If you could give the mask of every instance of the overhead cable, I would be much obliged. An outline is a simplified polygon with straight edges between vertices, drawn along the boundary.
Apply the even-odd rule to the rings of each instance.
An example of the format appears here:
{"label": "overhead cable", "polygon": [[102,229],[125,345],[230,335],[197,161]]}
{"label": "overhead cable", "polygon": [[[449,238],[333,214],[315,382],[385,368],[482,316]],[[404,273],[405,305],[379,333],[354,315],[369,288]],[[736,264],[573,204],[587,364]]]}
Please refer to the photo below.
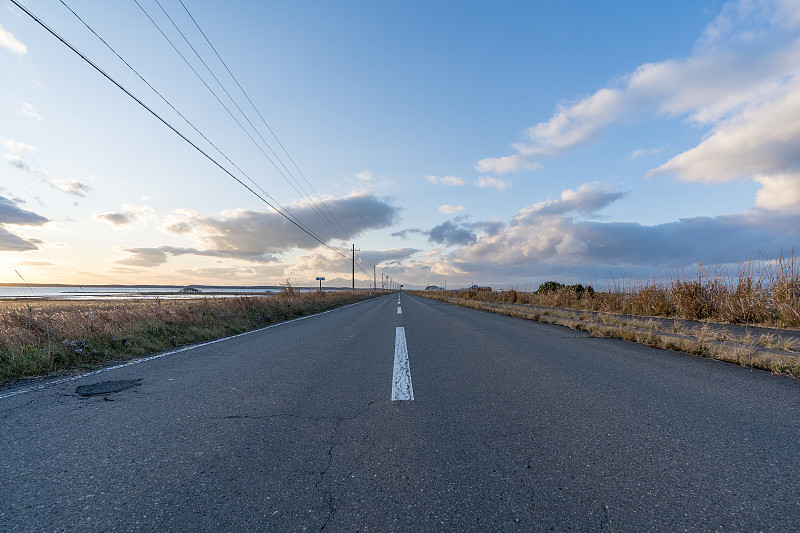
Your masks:
{"label": "overhead cable", "polygon": [[258,184],[243,170],[234,162],[201,131],[182,113],[151,84],[100,35],[63,0],[60,0],[61,4],[66,8],[122,62],[165,103],[193,129],[198,134],[235,168],[252,183],[254,187],[258,188],[262,194],[276,204],[278,209],[283,210],[288,216],[296,221],[298,225],[309,231],[312,231],[306,226],[294,215],[277,201]]}
{"label": "overhead cable", "polygon": [[146,104],[86,56],[26,7],[17,0],[9,0],[36,22],[102,75],[186,142],[229,176],[271,208],[316,241],[343,257],[348,257],[343,253],[328,244],[312,232],[304,228],[278,209],[216,160],[172,125]]}
{"label": "overhead cable", "polygon": [[[209,91],[258,149],[290,186],[302,197],[303,195],[276,163],[264,150],[252,135],[239,120],[183,54],[159,25],[141,4],[138,0],[133,0],[140,9],[201,82]],[[248,117],[242,111],[208,66],[157,0],[157,3],[167,17],[195,54],[228,96],[249,124],[255,129]],[[333,232],[338,238],[344,239],[330,222],[325,220],[319,208],[314,205],[312,200],[312,209]],[[276,159],[285,167],[269,145],[264,141],[268,148]],[[256,135],[261,135],[256,129]]]}
{"label": "overhead cable", "polygon": [[[184,33],[165,9],[159,0],[154,0],[164,14],[192,51],[250,126],[259,138],[269,150],[273,156],[281,165],[291,179],[300,189],[299,190],[282,174],[295,191],[309,200],[313,209],[324,223],[337,233],[339,238],[343,239],[347,238],[340,234],[330,219],[321,210],[314,199],[306,190],[265,138],[226,88]],[[184,4],[184,9],[219,59],[219,54],[191,15]],[[267,126],[275,139],[288,157],[288,153],[269,127]],[[223,62],[220,60],[227,69],[227,65]],[[293,161],[290,155],[289,159]]]}
{"label": "overhead cable", "polygon": [[259,117],[262,122],[304,180],[309,186],[325,209],[343,232],[350,240],[350,235],[327,206],[323,200],[274,132],[231,70],[221,56],[208,37],[186,6],[182,0],[179,0],[187,14],[195,25],[228,73]]}

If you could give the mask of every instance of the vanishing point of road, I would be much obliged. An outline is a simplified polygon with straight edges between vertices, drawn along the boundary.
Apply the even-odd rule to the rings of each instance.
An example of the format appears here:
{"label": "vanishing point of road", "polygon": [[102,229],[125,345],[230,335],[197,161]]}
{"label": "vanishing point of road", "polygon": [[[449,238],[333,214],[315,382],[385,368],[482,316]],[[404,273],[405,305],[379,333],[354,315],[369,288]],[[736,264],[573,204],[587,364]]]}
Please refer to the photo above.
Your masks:
{"label": "vanishing point of road", "polygon": [[457,307],[405,294],[389,295],[326,313],[73,380],[0,389],[0,531],[373,531],[797,531],[800,527],[800,381],[734,365],[610,339],[599,339],[565,328]]}

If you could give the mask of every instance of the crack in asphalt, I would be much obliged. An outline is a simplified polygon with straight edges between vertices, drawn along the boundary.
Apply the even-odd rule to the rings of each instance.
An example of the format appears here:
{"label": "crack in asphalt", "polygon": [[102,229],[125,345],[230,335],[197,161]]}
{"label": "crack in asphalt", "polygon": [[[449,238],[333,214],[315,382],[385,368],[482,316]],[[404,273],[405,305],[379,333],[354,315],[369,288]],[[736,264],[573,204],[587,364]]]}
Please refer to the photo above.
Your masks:
{"label": "crack in asphalt", "polygon": [[[325,502],[328,507],[328,514],[319,530],[324,531],[330,521],[335,515],[338,509],[338,508],[334,503],[333,490],[325,490],[323,493],[325,498]],[[328,450],[327,455],[327,464],[324,470],[319,473],[320,478],[315,485],[315,490],[320,491],[319,485],[323,482],[325,475],[332,465],[333,457],[333,451],[337,443],[334,441]],[[338,431],[341,421],[338,421],[334,429],[334,440],[338,435]]]}
{"label": "crack in asphalt", "polygon": [[340,444],[339,439],[340,428],[343,423],[355,420],[365,415],[378,400],[369,401],[365,408],[355,414],[348,416],[329,415],[312,417],[307,417],[291,413],[279,413],[260,416],[247,414],[205,417],[209,420],[269,420],[277,418],[289,418],[307,422],[327,421],[331,420],[335,422],[332,434],[330,438],[330,445],[327,450],[324,469],[316,473],[319,477],[314,486],[316,491],[322,494],[325,503],[328,509],[328,513],[318,531],[324,531],[337,512],[339,507],[335,503],[335,496],[332,490],[322,486],[325,481],[325,477],[332,465],[334,449]]}
{"label": "crack in asphalt", "polygon": [[603,532],[608,532],[613,533],[612,522],[608,505],[602,504],[603,512],[603,519],[600,525],[600,530]]}
{"label": "crack in asphalt", "polygon": [[361,412],[349,417],[337,417],[332,436],[331,437],[331,444],[327,452],[327,463],[324,468],[319,474],[319,479],[315,485],[315,489],[323,494],[326,503],[328,507],[328,514],[318,531],[324,531],[327,527],[328,523],[332,520],[338,510],[338,506],[334,502],[334,495],[332,489],[321,489],[320,486],[323,482],[327,473],[330,469],[333,463],[333,452],[338,443],[339,432],[342,422],[351,421],[364,416],[377,401],[372,399]]}

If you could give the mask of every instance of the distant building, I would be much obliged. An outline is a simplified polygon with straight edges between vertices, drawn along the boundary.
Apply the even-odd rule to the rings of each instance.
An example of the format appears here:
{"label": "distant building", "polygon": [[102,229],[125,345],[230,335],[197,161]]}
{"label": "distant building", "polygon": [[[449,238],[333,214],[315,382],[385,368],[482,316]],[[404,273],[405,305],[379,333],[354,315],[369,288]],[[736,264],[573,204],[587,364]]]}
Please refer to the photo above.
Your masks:
{"label": "distant building", "polygon": [[192,287],[183,287],[180,292],[183,293],[198,293],[202,292],[200,289]]}
{"label": "distant building", "polygon": [[493,288],[489,287],[481,287],[476,285],[472,285],[474,286],[469,287],[469,290],[474,290],[478,292],[491,292]]}

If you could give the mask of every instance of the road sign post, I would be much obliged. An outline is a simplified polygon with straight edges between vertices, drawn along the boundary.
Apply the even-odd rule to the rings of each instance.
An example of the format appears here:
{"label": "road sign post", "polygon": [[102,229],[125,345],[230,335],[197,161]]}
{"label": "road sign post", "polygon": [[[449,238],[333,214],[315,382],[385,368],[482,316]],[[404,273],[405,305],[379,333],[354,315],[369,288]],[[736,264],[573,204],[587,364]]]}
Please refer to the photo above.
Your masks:
{"label": "road sign post", "polygon": [[317,279],[319,282],[319,291],[322,292],[322,281],[326,280],[325,279],[325,277],[316,277],[316,281]]}

